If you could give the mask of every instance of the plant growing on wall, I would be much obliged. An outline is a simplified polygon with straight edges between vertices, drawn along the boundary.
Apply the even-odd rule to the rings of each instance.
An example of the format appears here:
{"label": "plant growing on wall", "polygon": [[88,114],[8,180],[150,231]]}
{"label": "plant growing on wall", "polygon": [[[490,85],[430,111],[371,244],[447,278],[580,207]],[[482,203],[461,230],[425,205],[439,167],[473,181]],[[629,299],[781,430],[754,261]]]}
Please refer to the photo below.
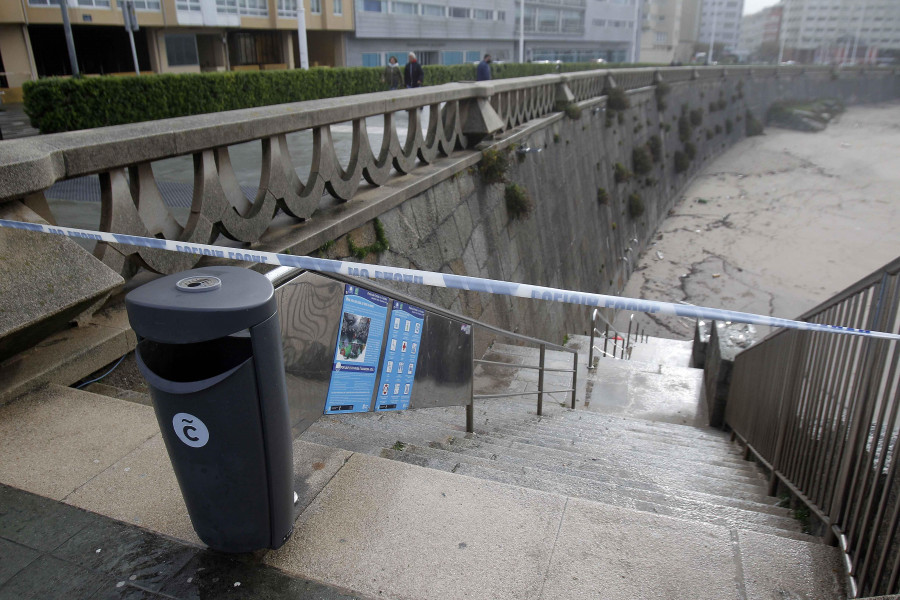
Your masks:
{"label": "plant growing on wall", "polygon": [[505,189],[505,200],[507,211],[511,218],[518,219],[522,219],[527,218],[533,208],[532,200],[523,186],[516,184],[508,184]]}
{"label": "plant growing on wall", "polygon": [[687,170],[691,161],[687,157],[684,152],[680,151],[676,151],[674,155],[674,168],[676,173],[681,173]]}
{"label": "plant growing on wall", "polygon": [[691,125],[695,127],[699,127],[703,121],[703,116],[704,112],[702,108],[691,109],[689,116]]}
{"label": "plant growing on wall", "polygon": [[605,92],[607,96],[607,110],[618,111],[616,112],[627,110],[631,106],[629,97],[624,89],[615,87],[617,88],[608,88]]}
{"label": "plant growing on wall", "polygon": [[564,112],[567,117],[574,120],[580,119],[582,114],[582,109],[578,104],[573,102],[566,105]]}
{"label": "plant growing on wall", "polygon": [[753,114],[750,110],[747,110],[745,117],[745,129],[747,137],[757,136],[763,134],[763,125]]}
{"label": "plant growing on wall", "polygon": [[599,204],[604,205],[608,204],[609,198],[608,192],[605,188],[599,187],[597,194],[597,199]]}
{"label": "plant growing on wall", "polygon": [[688,114],[682,114],[678,120],[678,126],[679,140],[683,143],[690,141],[693,131],[693,127],[687,115]]}
{"label": "plant growing on wall", "polygon": [[658,112],[664,112],[667,107],[665,100],[671,90],[671,86],[664,81],[657,84],[654,91]]}
{"label": "plant growing on wall", "polygon": [[616,163],[614,166],[614,181],[617,183],[622,183],[626,182],[630,180],[632,176],[632,172],[628,170],[625,166],[620,163]]}
{"label": "plant growing on wall", "polygon": [[644,147],[637,147],[632,152],[633,173],[639,176],[647,174],[652,170],[653,163],[649,151]]}
{"label": "plant growing on wall", "polygon": [[509,167],[508,152],[504,150],[489,149],[482,151],[482,159],[478,164],[478,169],[481,176],[485,183],[489,184],[502,183],[506,182],[506,174]]}
{"label": "plant growing on wall", "polygon": [[727,134],[731,134],[733,130],[733,123],[730,118],[725,121],[725,130]]}
{"label": "plant growing on wall", "polygon": [[628,211],[632,219],[636,219],[643,215],[645,211],[644,203],[640,195],[636,192],[629,195],[628,202]]}
{"label": "plant growing on wall", "polygon": [[689,161],[691,161],[695,158],[697,150],[695,144],[691,142],[687,142],[684,147],[684,152]]}
{"label": "plant growing on wall", "polygon": [[652,135],[648,140],[647,147],[654,162],[659,162],[662,157],[662,141],[660,135]]}
{"label": "plant growing on wall", "polygon": [[377,218],[373,220],[373,225],[376,237],[376,241],[369,245],[365,246],[357,246],[349,236],[347,237],[348,247],[351,255],[359,260],[363,260],[371,253],[379,254],[389,249],[389,243],[385,233],[383,224]]}

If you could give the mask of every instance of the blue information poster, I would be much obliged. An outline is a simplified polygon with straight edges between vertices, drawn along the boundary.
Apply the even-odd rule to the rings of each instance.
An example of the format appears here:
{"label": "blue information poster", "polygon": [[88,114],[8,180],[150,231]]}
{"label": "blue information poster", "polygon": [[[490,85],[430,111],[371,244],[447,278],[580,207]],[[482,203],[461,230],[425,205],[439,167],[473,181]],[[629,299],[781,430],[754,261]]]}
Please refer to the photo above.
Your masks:
{"label": "blue information poster", "polygon": [[334,356],[331,379],[326,401],[325,414],[356,412],[368,412],[374,390],[389,299],[385,296],[351,285],[346,285],[342,309],[341,323]]}
{"label": "blue information poster", "polygon": [[411,395],[425,314],[423,309],[395,300],[393,304],[383,365],[380,377],[375,405],[375,411],[404,410],[409,408]]}

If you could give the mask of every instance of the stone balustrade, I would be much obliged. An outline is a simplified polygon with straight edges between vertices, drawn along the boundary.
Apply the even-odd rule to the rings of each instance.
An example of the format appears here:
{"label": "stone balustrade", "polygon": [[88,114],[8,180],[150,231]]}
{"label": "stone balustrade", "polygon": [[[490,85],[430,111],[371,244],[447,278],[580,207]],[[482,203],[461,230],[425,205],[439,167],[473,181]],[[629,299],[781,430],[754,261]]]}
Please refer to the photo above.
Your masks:
{"label": "stone balustrade", "polygon": [[[892,70],[853,69],[834,72],[827,68],[801,67],[686,67],[601,70],[474,83],[463,83],[279,105],[42,136],[0,143],[0,204],[19,199],[49,211],[43,193],[57,181],[98,173],[101,190],[101,230],[208,244],[220,235],[248,245],[259,241],[279,211],[298,221],[314,219],[325,193],[342,203],[353,199],[362,185],[380,186],[457,151],[471,150],[487,136],[502,133],[555,112],[570,103],[600,98],[608,88],[638,89],[663,81],[672,84],[720,78],[829,77],[896,76]],[[194,178],[191,212],[184,226],[178,223],[165,203],[151,167],[155,160],[192,155]],[[144,248],[118,247],[100,243],[94,253],[114,270],[128,277],[138,265],[162,274],[191,268],[200,257]],[[262,160],[256,193],[249,198],[239,186],[229,155],[229,146],[255,140],[261,141]],[[300,131],[312,132],[312,162],[306,179],[299,178],[285,136]],[[335,152],[331,128],[338,123],[352,123],[352,147],[344,165]],[[380,147],[372,148],[366,124],[372,117],[383,119],[384,131]],[[398,133],[396,114],[406,112],[408,123],[405,140]]]}

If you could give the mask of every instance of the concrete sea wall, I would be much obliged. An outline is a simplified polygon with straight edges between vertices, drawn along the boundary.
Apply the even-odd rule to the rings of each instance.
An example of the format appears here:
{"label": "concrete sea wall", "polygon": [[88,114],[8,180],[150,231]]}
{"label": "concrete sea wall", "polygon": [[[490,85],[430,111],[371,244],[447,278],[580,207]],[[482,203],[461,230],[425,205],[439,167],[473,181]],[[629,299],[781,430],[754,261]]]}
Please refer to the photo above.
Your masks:
{"label": "concrete sea wall", "polygon": [[[577,109],[553,115],[489,146],[509,160],[505,180],[526,190],[534,208],[527,217],[514,217],[505,206],[506,182],[489,183],[476,166],[458,173],[378,216],[390,249],[380,254],[370,254],[365,261],[390,266],[409,267],[614,295],[622,290],[631,272],[634,257],[646,249],[657,229],[691,178],[726,148],[745,137],[775,101],[833,97],[850,104],[894,99],[900,91],[896,77],[844,80],[837,74],[823,72],[782,77],[738,77],[694,80],[627,91],[629,108],[615,110],[616,100],[605,97],[580,102]],[[408,293],[492,324],[559,343],[566,333],[588,333],[591,307],[517,299],[474,292],[401,285]],[[350,256],[350,243],[358,247],[374,242],[376,235],[372,222],[336,240],[319,254],[337,259]],[[658,138],[657,159],[650,149]],[[624,177],[616,178],[617,163]]]}

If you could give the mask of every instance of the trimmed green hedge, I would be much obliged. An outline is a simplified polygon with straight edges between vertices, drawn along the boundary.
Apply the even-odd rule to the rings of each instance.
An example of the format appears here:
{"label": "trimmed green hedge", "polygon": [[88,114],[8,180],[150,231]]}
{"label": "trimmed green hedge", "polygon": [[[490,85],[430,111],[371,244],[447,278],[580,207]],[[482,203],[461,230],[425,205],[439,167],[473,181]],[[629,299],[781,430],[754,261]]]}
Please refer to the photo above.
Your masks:
{"label": "trimmed green hedge", "polygon": [[[25,109],[34,127],[45,133],[67,131],[285,103],[382,91],[387,87],[381,80],[383,67],[315,67],[308,70],[254,71],[190,74],[165,74],[128,77],[47,78],[23,84]],[[493,76],[497,79],[604,68],[637,67],[633,64],[612,65],[591,63],[527,64],[507,63],[492,66]],[[436,85],[456,81],[475,80],[475,65],[466,64],[453,66],[429,65],[424,67],[426,85]]]}

